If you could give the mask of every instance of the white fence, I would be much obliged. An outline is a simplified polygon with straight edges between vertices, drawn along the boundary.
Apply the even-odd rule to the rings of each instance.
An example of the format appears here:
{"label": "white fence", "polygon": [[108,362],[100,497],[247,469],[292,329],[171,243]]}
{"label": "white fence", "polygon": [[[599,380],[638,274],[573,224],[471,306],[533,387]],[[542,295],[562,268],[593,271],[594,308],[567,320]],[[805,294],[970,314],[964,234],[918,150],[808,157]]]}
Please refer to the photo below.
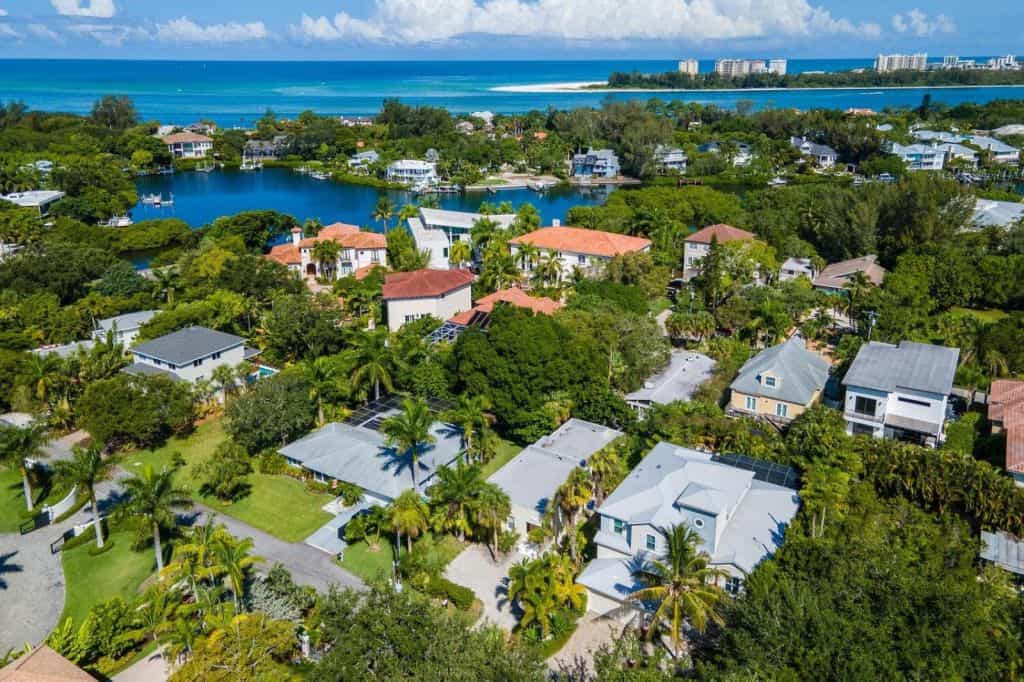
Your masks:
{"label": "white fence", "polygon": [[75,486],[63,500],[52,506],[43,506],[42,514],[47,514],[49,523],[51,523],[74,507],[77,501],[77,486]]}

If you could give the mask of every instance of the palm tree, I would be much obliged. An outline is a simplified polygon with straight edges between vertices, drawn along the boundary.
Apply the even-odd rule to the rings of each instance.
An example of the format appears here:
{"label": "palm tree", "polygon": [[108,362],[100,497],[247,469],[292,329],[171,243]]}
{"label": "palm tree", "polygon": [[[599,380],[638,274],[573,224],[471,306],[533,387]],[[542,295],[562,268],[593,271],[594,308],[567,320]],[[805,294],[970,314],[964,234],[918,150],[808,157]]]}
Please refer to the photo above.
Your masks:
{"label": "palm tree", "polygon": [[428,507],[418,492],[412,488],[401,493],[392,503],[388,509],[388,523],[400,537],[404,534],[406,538],[407,551],[411,553],[412,549],[412,539],[428,529]]}
{"label": "palm tree", "polygon": [[25,372],[31,380],[36,399],[45,406],[50,389],[58,379],[60,372],[60,358],[55,354],[31,354],[25,364]]}
{"label": "palm tree", "polygon": [[562,263],[559,257],[554,253],[549,251],[541,255],[533,272],[531,283],[537,286],[542,286],[557,285],[560,280],[562,272]]}
{"label": "palm tree", "polygon": [[324,408],[325,396],[334,388],[340,386],[341,380],[341,368],[337,357],[322,356],[305,363],[305,369],[310,381],[310,397],[317,405],[317,422],[321,427],[325,422],[325,412]]}
{"label": "palm tree", "polygon": [[98,483],[107,479],[113,467],[113,463],[103,458],[101,448],[96,445],[86,448],[74,447],[73,460],[57,462],[55,468],[57,476],[67,481],[78,488],[80,492],[84,492],[91,506],[97,547],[102,548],[104,544],[102,529],[95,488]]}
{"label": "palm tree", "polygon": [[211,377],[220,392],[223,394],[225,407],[227,405],[228,397],[238,389],[239,373],[237,369],[227,364],[215,367],[212,372]]}
{"label": "palm tree", "polygon": [[377,202],[374,210],[372,216],[374,220],[381,222],[386,231],[388,222],[394,215],[395,209],[394,203],[386,197],[380,197]]}
{"label": "palm tree", "polygon": [[311,251],[311,255],[314,261],[316,261],[319,267],[321,276],[328,279],[333,279],[337,266],[338,258],[341,252],[341,245],[332,239],[321,239],[315,243]]}
{"label": "palm tree", "polygon": [[474,452],[474,439],[484,431],[492,422],[492,417],[486,412],[493,407],[490,401],[485,395],[471,395],[462,394],[458,398],[455,408],[445,413],[444,419],[460,429],[462,436],[463,451],[470,455]]}
{"label": "palm tree", "polygon": [[421,450],[437,440],[430,430],[433,420],[433,415],[425,402],[418,399],[404,399],[401,412],[384,420],[379,430],[386,435],[386,442],[389,447],[397,447],[402,454],[410,456],[414,491],[419,489],[417,472]]}
{"label": "palm tree", "polygon": [[43,448],[48,440],[46,428],[44,424],[36,422],[24,428],[0,424],[0,461],[9,466],[19,466],[23,479],[23,489],[27,511],[31,511],[33,507],[33,496],[30,477],[31,466],[28,460],[35,460],[47,456]]}
{"label": "palm tree", "polygon": [[602,449],[591,457],[588,462],[588,466],[594,485],[594,491],[597,507],[603,502],[606,494],[617,486],[622,480],[626,473],[626,468],[620,456],[614,449]]}
{"label": "palm tree", "polygon": [[986,368],[992,377],[997,378],[1005,377],[1009,372],[1009,363],[1006,356],[1000,351],[993,348],[984,351],[983,360]]}
{"label": "palm tree", "polygon": [[511,513],[511,502],[506,492],[494,483],[484,482],[477,494],[472,509],[474,522],[480,527],[491,532],[492,550],[492,556],[497,558],[499,533]]}
{"label": "palm tree", "polygon": [[528,243],[523,243],[519,245],[517,254],[519,268],[524,272],[532,271],[540,257],[540,252],[538,248],[532,244]]}
{"label": "palm tree", "polygon": [[367,384],[372,385],[374,390],[374,399],[379,401],[382,385],[388,392],[393,390],[392,377],[391,373],[397,364],[395,354],[388,344],[388,330],[382,329],[357,335],[348,354],[353,366],[350,379],[355,388],[361,388]]}
{"label": "palm tree", "polygon": [[[709,622],[723,623],[723,619],[718,607],[725,593],[715,584],[719,578],[728,577],[724,570],[708,567],[710,558],[706,553],[697,551],[697,547],[702,540],[699,534],[682,524],[660,529],[666,541],[667,551],[664,560],[650,560],[633,573],[646,586],[630,595],[629,600],[639,602],[643,601],[656,602],[658,607],[654,615],[654,625],[666,620],[670,623],[672,640],[677,656],[679,651],[683,621],[689,621],[698,632],[703,633]],[[652,627],[648,632],[649,639],[656,628]]]}
{"label": "palm tree", "polygon": [[434,508],[433,525],[437,531],[455,531],[459,540],[464,541],[467,533],[473,529],[470,523],[470,511],[474,506],[484,483],[480,468],[475,465],[467,465],[460,460],[454,468],[446,466],[436,470],[437,482],[431,486],[428,492],[430,506]]}
{"label": "palm tree", "polygon": [[472,250],[470,244],[460,239],[454,241],[451,246],[449,252],[449,262],[458,268],[462,268],[464,264],[472,261]]}
{"label": "palm tree", "polygon": [[174,306],[174,295],[175,291],[180,285],[180,275],[177,269],[173,267],[168,267],[151,270],[156,285],[156,289],[159,294],[164,294],[168,306]]}
{"label": "palm tree", "polygon": [[225,533],[213,544],[213,554],[219,570],[225,577],[225,582],[230,588],[236,609],[238,609],[239,599],[244,593],[245,582],[251,567],[257,562],[262,562],[264,558],[248,554],[254,545],[252,538],[236,539]]}
{"label": "palm tree", "polygon": [[145,464],[139,474],[125,480],[123,486],[129,497],[127,502],[119,509],[125,516],[137,518],[152,529],[157,568],[158,572],[162,572],[164,567],[160,537],[160,525],[173,525],[175,521],[175,509],[191,507],[192,502],[188,491],[174,486],[174,470],[164,467],[157,473],[150,464]]}
{"label": "palm tree", "polygon": [[578,562],[578,552],[576,540],[576,517],[594,494],[593,485],[590,477],[586,471],[576,466],[567,479],[558,489],[556,493],[556,499],[559,507],[566,515],[569,538],[570,553],[574,563]]}

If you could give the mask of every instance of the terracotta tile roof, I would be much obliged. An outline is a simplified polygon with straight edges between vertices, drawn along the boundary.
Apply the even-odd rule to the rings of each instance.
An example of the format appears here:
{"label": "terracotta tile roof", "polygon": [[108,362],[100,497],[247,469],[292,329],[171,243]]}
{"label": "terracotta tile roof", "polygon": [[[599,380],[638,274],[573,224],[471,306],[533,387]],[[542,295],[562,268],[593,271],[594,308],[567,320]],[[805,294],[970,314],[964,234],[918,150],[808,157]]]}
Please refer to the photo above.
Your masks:
{"label": "terracotta tile roof", "polygon": [[386,275],[383,287],[383,298],[387,300],[391,299],[426,298],[435,297],[469,285],[474,279],[473,274],[465,270],[438,270],[425,269],[408,272],[391,273]]}
{"label": "terracotta tile roof", "polygon": [[991,383],[988,402],[988,416],[989,420],[1002,426],[1006,435],[1006,470],[1017,473],[1024,473],[1024,381],[1000,379]]}
{"label": "terracotta tile roof", "polygon": [[306,238],[300,241],[300,248],[310,248],[319,241],[332,240],[344,247],[366,249],[381,249],[386,248],[386,236],[379,233],[362,231],[358,226],[339,223],[335,223],[321,229],[315,237]]}
{"label": "terracotta tile roof", "polygon": [[511,244],[530,244],[539,248],[605,257],[611,257],[622,254],[641,251],[649,247],[652,243],[648,239],[590,229],[558,226],[542,228],[509,240]]}
{"label": "terracotta tile roof", "polygon": [[490,313],[498,302],[503,302],[518,307],[532,310],[536,314],[543,314],[550,315],[564,306],[561,302],[545,297],[534,297],[517,288],[510,288],[497,291],[478,300],[476,306],[471,310],[459,313],[448,320],[454,323],[465,325],[476,315],[480,313]]}
{"label": "terracotta tile roof", "polygon": [[42,645],[22,656],[0,670],[0,682],[95,682],[95,678],[79,668],[46,645]]}
{"label": "terracotta tile roof", "polygon": [[868,255],[862,257],[831,264],[824,268],[813,281],[814,286],[838,289],[843,289],[856,272],[863,272],[869,281],[877,286],[881,286],[887,271],[876,262],[877,256],[873,255]]}
{"label": "terracotta tile roof", "polygon": [[718,243],[724,243],[732,241],[744,241],[756,239],[753,233],[725,224],[714,224],[703,228],[685,238],[685,242],[700,243],[711,243],[713,237],[717,238]]}
{"label": "terracotta tile roof", "polygon": [[200,134],[188,132],[179,132],[161,138],[164,144],[168,144],[208,142],[213,142],[212,138]]}
{"label": "terracotta tile roof", "polygon": [[271,260],[278,262],[284,265],[297,265],[301,264],[301,257],[299,249],[293,243],[289,243],[272,247],[266,257]]}
{"label": "terracotta tile roof", "polygon": [[379,264],[371,264],[358,268],[353,274],[356,280],[362,280],[366,278],[372,271],[383,266]]}

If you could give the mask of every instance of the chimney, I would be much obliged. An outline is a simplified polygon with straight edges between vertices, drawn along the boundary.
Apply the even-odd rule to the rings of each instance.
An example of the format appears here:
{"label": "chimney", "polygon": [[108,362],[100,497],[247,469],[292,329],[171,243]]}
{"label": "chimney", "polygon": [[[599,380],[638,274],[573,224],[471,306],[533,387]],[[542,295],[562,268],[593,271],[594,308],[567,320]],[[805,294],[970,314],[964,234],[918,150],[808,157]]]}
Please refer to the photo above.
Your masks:
{"label": "chimney", "polygon": [[561,223],[560,224],[560,219],[553,219],[552,222],[551,226],[554,227],[560,227]]}
{"label": "chimney", "polygon": [[292,236],[292,242],[294,246],[298,247],[302,238],[303,231],[300,227],[297,226],[292,228],[291,232]]}

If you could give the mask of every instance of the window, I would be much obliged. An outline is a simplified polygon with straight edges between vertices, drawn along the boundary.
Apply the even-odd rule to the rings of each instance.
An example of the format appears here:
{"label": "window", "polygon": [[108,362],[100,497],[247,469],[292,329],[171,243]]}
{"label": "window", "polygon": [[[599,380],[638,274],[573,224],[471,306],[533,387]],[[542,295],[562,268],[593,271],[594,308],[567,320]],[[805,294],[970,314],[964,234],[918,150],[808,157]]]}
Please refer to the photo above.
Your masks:
{"label": "window", "polygon": [[193,367],[198,367],[202,365],[203,363],[203,359],[198,359],[193,362]]}
{"label": "window", "polygon": [[917,400],[900,396],[896,399],[900,402],[911,404],[924,407],[930,407],[930,402],[921,400]]}
{"label": "window", "polygon": [[221,356],[221,352],[217,352],[212,354],[211,359],[215,360],[220,359]]}
{"label": "window", "polygon": [[788,406],[783,403],[776,403],[776,416],[784,418],[788,416]]}
{"label": "window", "polygon": [[852,423],[852,435],[856,436],[859,435],[874,435],[874,429],[870,426],[858,423]]}
{"label": "window", "polygon": [[875,416],[877,407],[877,400],[860,396],[856,396],[855,400],[854,411],[856,413],[871,416]]}
{"label": "window", "polygon": [[578,255],[577,260],[578,260],[578,264],[585,265],[587,261],[586,256],[582,255]]}
{"label": "window", "polygon": [[724,588],[727,593],[733,595],[738,595],[742,588],[742,580],[737,577],[731,577],[726,580]]}
{"label": "window", "polygon": [[416,319],[416,315],[412,314],[408,314],[410,315],[405,315],[404,321],[407,323],[412,322]]}
{"label": "window", "polygon": [[777,383],[776,377],[772,376],[764,376],[763,381],[764,385],[768,387],[775,387]]}
{"label": "window", "polygon": [[623,534],[625,530],[625,523],[621,520],[615,518],[613,526],[614,528],[614,532],[619,534]]}
{"label": "window", "polygon": [[705,524],[703,520],[699,518],[695,518],[693,522],[694,526],[699,529],[703,528]]}
{"label": "window", "polygon": [[755,411],[757,407],[757,401],[755,397],[751,396],[747,396],[745,400],[745,406],[748,411]]}
{"label": "window", "polygon": [[656,549],[656,540],[655,536],[651,534],[646,534],[646,549],[652,551]]}

